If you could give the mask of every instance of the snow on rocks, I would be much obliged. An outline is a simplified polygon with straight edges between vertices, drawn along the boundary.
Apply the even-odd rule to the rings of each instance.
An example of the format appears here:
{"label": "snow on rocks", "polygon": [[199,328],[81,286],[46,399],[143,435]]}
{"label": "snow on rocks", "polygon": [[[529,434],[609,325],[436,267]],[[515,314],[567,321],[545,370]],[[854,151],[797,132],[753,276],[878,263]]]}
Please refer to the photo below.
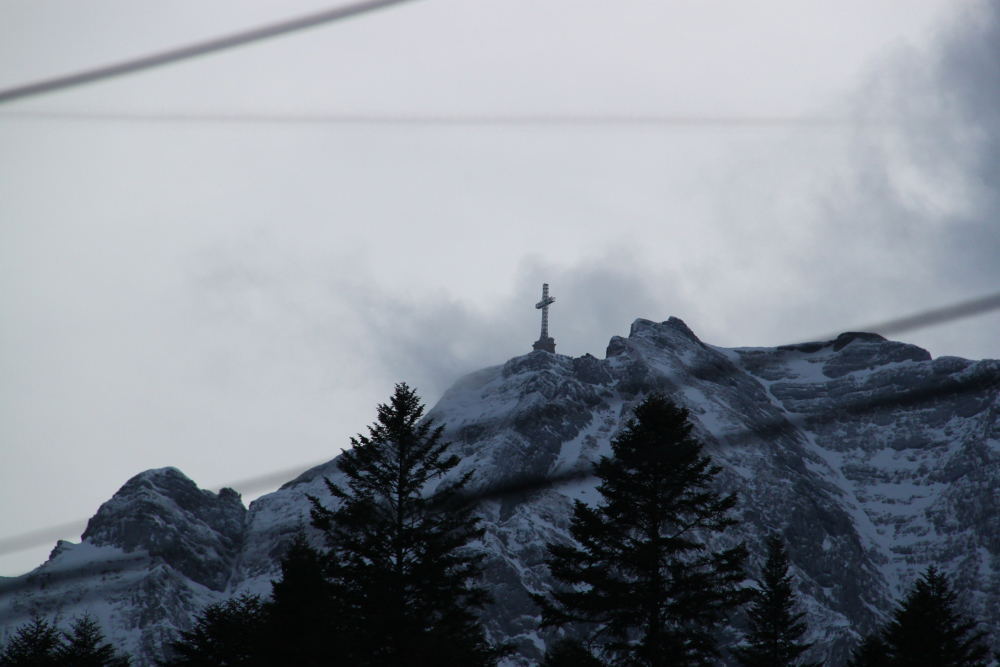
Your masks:
{"label": "snow on rocks", "polygon": [[[737,492],[739,525],[721,539],[728,545],[744,540],[759,561],[767,535],[778,531],[787,542],[800,598],[812,627],[813,658],[825,657],[832,667],[843,665],[856,639],[879,624],[921,571],[932,563],[951,576],[966,609],[992,627],[1000,627],[1000,362],[931,357],[926,351],[873,334],[846,333],[835,340],[774,348],[719,348],[704,344],[681,320],[635,320],[628,338],[612,337],[605,359],[568,357],[539,350],[461,378],[428,414],[441,424],[461,462],[454,475],[472,470],[474,489],[495,489],[566,472],[590,470],[645,395],[661,391],[690,410],[696,433],[723,470],[718,479],[721,490]],[[247,591],[266,595],[293,534],[304,527],[310,535],[308,494],[328,498],[323,477],[339,478],[333,461],[308,471],[245,509],[234,492],[207,493],[173,468],[149,471],[130,480],[92,519],[81,545],[59,544],[48,562],[22,578],[0,581],[0,642],[35,610],[65,625],[71,615],[91,611],[142,667],[161,654],[161,647],[207,603]],[[544,563],[546,543],[567,541],[573,501],[597,502],[594,478],[575,478],[565,483],[528,486],[481,501],[479,510],[487,534],[476,547],[486,554],[486,584],[497,602],[483,616],[492,637],[511,639],[519,649],[510,664],[536,665],[551,634],[537,630],[538,612],[528,596],[553,584]]]}

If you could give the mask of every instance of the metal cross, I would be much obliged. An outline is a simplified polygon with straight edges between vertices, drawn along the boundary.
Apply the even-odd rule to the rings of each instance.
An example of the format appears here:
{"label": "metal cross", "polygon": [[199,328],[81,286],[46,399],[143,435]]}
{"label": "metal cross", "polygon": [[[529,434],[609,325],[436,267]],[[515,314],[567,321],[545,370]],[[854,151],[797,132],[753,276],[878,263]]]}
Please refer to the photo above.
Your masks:
{"label": "metal cross", "polygon": [[542,310],[542,314],[541,335],[539,340],[542,341],[549,338],[548,331],[548,307],[555,301],[555,297],[550,297],[548,291],[549,286],[547,283],[543,285],[542,297],[541,301],[537,303],[535,307]]}

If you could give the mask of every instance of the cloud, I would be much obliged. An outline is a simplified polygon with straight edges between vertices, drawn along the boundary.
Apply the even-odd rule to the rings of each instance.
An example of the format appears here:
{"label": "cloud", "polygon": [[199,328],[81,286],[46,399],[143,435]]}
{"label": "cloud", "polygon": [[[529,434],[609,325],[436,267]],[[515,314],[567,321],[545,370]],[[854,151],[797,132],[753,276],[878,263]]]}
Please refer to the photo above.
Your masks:
{"label": "cloud", "polygon": [[[701,273],[685,271],[684,283],[697,298],[706,326],[695,331],[714,342],[733,345],[777,344],[893,319],[995,293],[1000,289],[1000,107],[1000,0],[976,3],[955,14],[925,48],[899,47],[874,62],[853,96],[839,111],[859,118],[855,131],[760,137],[734,152],[728,169],[715,186],[713,221],[705,233],[724,237],[714,246],[716,272],[704,257]],[[903,336],[939,355],[998,356],[993,314]]]}
{"label": "cloud", "polygon": [[[1000,134],[1000,0],[971,3],[948,22],[926,50],[902,49],[886,60],[863,88],[855,107],[859,117],[893,119],[899,122],[886,131],[860,133],[849,158],[848,177],[827,191],[825,198],[827,236],[848,232],[864,239],[870,253],[858,275],[874,279],[866,286],[852,284],[856,298],[874,307],[866,311],[868,321],[888,319],[996,293],[1000,285]],[[975,357],[999,355],[994,333],[999,316],[995,313],[905,336],[935,352]]]}
{"label": "cloud", "polygon": [[869,139],[860,148],[864,158],[855,183],[859,204],[895,222],[887,227],[915,248],[926,265],[926,280],[935,284],[941,293],[971,296],[995,291],[1000,279],[1000,176],[1000,0],[971,4],[941,33],[931,50],[895,60],[868,88],[869,97],[862,102],[861,112],[869,116],[904,119],[898,130]]}
{"label": "cloud", "polygon": [[[552,330],[560,353],[601,355],[611,334],[626,334],[633,318],[682,317],[707,341],[725,345],[781,344],[906,315],[996,291],[1000,267],[1000,33],[1000,0],[970,6],[926,50],[900,49],[880,63],[858,93],[852,111],[860,117],[902,120],[892,125],[861,126],[854,135],[796,132],[720,142],[722,160],[699,163],[705,174],[657,188],[656,178],[676,178],[672,172],[643,174],[634,155],[619,169],[630,176],[618,182],[613,172],[567,172],[575,214],[587,222],[576,248],[559,256],[522,254],[509,289],[498,287],[480,300],[447,285],[475,267],[469,256],[489,249],[489,244],[468,245],[462,227],[438,227],[436,218],[409,227],[427,230],[429,262],[455,265],[410,285],[361,253],[307,252],[251,235],[214,246],[190,263],[192,315],[205,336],[218,338],[203,364],[205,376],[219,382],[238,382],[241,373],[273,373],[277,380],[337,392],[360,386],[386,388],[404,379],[432,401],[462,374],[527,352],[537,335],[538,313],[533,309],[542,282],[549,282],[558,301],[552,309]],[[905,338],[941,353],[985,354],[997,348],[988,327],[968,325],[956,339],[952,328]],[[476,231],[482,237],[507,242],[496,230],[521,214],[521,203]],[[459,216],[464,220],[496,207],[496,200],[478,200]],[[545,245],[562,244],[571,226],[553,224]],[[601,247],[611,235],[594,231],[627,223],[616,245]],[[516,250],[505,246],[492,264],[515,263]],[[546,155],[559,156],[574,148],[557,143]],[[547,197],[565,196],[550,183],[544,190]],[[506,273],[493,267],[487,275],[503,281]],[[671,151],[674,143],[650,144]],[[400,270],[420,271],[419,262]],[[651,150],[644,164],[656,164]]]}
{"label": "cloud", "polygon": [[960,125],[955,131],[964,141],[967,149],[959,152],[959,168],[965,179],[972,198],[970,209],[966,214],[953,216],[944,234],[949,254],[943,270],[962,283],[977,287],[983,282],[994,285],[1000,284],[1000,198],[1000,0],[985,3],[968,12],[945,44],[935,72],[941,96]]}
{"label": "cloud", "polygon": [[629,251],[617,250],[571,265],[556,265],[532,255],[519,262],[517,282],[508,296],[485,303],[467,303],[443,291],[404,295],[382,287],[360,259],[315,263],[296,261],[260,244],[241,243],[205,252],[191,265],[189,287],[191,313],[203,331],[219,330],[227,345],[217,351],[223,358],[206,364],[207,374],[223,374],[234,366],[259,369],[277,365],[299,379],[310,376],[317,385],[340,392],[354,384],[406,382],[418,388],[426,400],[435,400],[461,375],[529,352],[538,334],[540,316],[533,306],[540,296],[542,282],[549,282],[558,302],[551,309],[550,330],[561,353],[577,356],[587,353],[602,357],[611,334],[627,335],[630,322],[637,317],[665,319],[684,307],[675,276],[644,267]]}

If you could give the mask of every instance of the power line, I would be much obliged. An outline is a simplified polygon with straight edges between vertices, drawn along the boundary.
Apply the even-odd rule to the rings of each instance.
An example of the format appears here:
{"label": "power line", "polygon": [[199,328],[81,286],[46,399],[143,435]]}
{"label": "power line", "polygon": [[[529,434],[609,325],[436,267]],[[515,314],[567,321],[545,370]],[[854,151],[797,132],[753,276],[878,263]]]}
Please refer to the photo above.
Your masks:
{"label": "power line", "polygon": [[[790,428],[807,421],[814,423],[835,421],[847,414],[858,414],[893,407],[914,405],[930,401],[941,396],[957,396],[964,393],[993,390],[1000,386],[1000,378],[996,374],[983,373],[961,380],[944,381],[940,386],[915,388],[905,393],[888,395],[841,406],[836,410],[805,414],[787,415],[771,419],[752,430],[747,428],[725,434],[730,443],[752,436],[763,438],[789,435]],[[594,476],[593,469],[585,466],[562,471],[547,475],[528,475],[479,488],[454,502],[473,503],[521,495],[584,480]],[[61,581],[86,577],[107,570],[109,566],[126,566],[130,557],[138,560],[149,559],[147,554],[137,554],[109,564],[93,563],[77,568],[68,568],[51,574]],[[0,596],[39,585],[26,575],[0,582]],[[30,535],[42,535],[44,530],[3,540],[10,543]],[[243,481],[262,480],[282,473],[273,473]],[[5,550],[0,547],[0,555],[21,549]],[[75,524],[63,524],[67,527]]]}
{"label": "power line", "polygon": [[881,119],[838,117],[672,115],[614,114],[384,114],[362,113],[321,114],[213,113],[63,112],[27,111],[0,114],[0,119],[22,120],[183,124],[230,124],[266,125],[277,124],[329,125],[471,126],[512,126],[535,127],[568,126],[673,127],[711,128],[850,129],[862,127],[890,127],[915,121],[904,119]]}
{"label": "power line", "polygon": [[946,322],[970,317],[986,313],[1000,308],[1000,292],[979,298],[905,317],[891,320],[878,324],[871,325],[863,330],[884,335],[891,335],[927,327]]}
{"label": "power line", "polygon": [[283,35],[399,4],[410,0],[369,0],[263,26],[234,34],[114,64],[42,81],[0,90],[0,103],[8,102],[137,72]]}
{"label": "power line", "polygon": [[[973,377],[960,382],[946,383],[936,387],[918,388],[904,394],[872,399],[841,407],[841,412],[857,413],[890,407],[910,405],[930,400],[938,396],[985,390],[1000,384],[1000,377]],[[1000,308],[1000,293],[885,322],[876,330],[880,333],[899,333],[984,313]],[[507,482],[491,487],[478,490],[474,496],[466,497],[466,501],[506,496],[559,485],[586,478],[592,474],[589,470],[571,470],[552,475],[540,475]],[[81,519],[56,526],[0,539],[0,556],[43,545],[73,533],[85,526],[88,520]],[[273,488],[326,461],[312,465],[295,467],[249,478],[216,488],[228,487],[247,494]],[[762,431],[752,434],[762,437],[779,433],[798,421],[835,419],[837,415],[809,415],[800,417],[787,417],[764,426]],[[726,437],[740,437],[737,432]]]}
{"label": "power line", "polygon": [[[88,523],[86,518],[54,526],[0,539],[0,556],[42,546],[70,536],[78,536],[83,533]],[[223,488],[231,488],[244,495],[248,495],[277,488],[295,478],[306,471],[329,462],[324,461],[306,465],[301,465],[209,488],[217,492]]]}
{"label": "power line", "polygon": [[0,539],[0,556],[48,544],[71,535],[79,535],[83,533],[88,523],[88,519],[81,519],[54,526]]}
{"label": "power line", "polygon": [[[752,430],[745,427],[725,434],[724,438],[732,445],[753,436],[760,438],[778,437],[789,434],[791,427],[836,421],[847,415],[856,415],[891,408],[912,406],[927,402],[943,396],[956,396],[967,393],[989,391],[1000,387],[1000,375],[983,373],[960,380],[954,380],[935,387],[919,387],[903,393],[876,397],[839,406],[834,410],[811,413],[799,413],[772,418],[759,424]],[[550,474],[536,474],[505,481],[477,489],[460,498],[458,502],[472,502],[521,495],[544,489],[556,487],[594,477],[595,473],[589,464]],[[689,368],[689,374],[698,375],[698,368]],[[711,372],[718,372],[714,367],[705,369]]]}

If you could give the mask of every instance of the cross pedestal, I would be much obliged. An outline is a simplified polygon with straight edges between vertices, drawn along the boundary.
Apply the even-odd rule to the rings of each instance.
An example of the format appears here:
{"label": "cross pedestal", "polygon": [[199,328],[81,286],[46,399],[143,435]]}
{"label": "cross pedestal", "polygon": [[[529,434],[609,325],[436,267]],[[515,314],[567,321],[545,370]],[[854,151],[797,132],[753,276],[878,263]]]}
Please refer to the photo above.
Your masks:
{"label": "cross pedestal", "polygon": [[549,337],[550,338],[540,339],[533,343],[533,350],[542,350],[555,354],[555,344],[553,338]]}

